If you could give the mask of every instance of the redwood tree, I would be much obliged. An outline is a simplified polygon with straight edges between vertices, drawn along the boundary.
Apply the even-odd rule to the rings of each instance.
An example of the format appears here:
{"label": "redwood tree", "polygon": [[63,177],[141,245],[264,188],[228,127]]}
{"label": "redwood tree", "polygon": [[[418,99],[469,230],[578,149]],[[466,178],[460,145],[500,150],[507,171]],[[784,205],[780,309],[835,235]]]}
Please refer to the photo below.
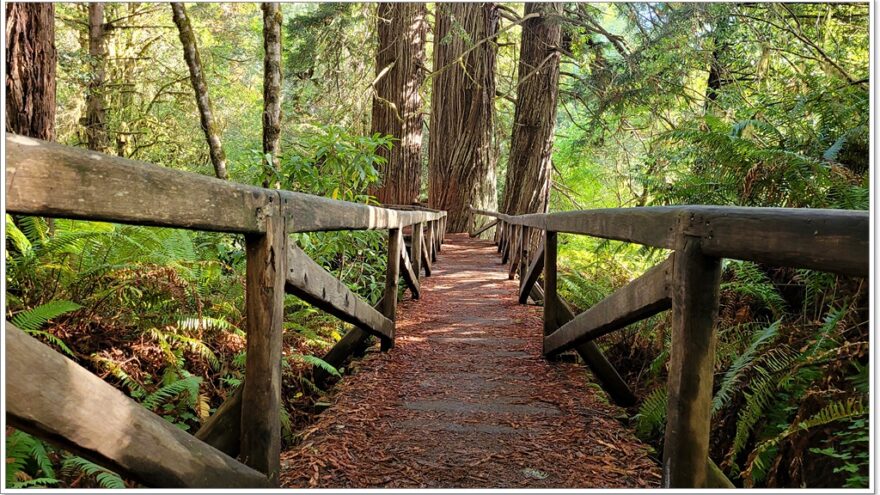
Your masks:
{"label": "redwood tree", "polygon": [[498,18],[497,6],[491,3],[438,3],[434,33],[434,68],[429,145],[429,202],[431,207],[448,211],[448,232],[463,232],[469,228],[468,204],[484,209],[497,210],[496,171],[495,158],[491,144],[495,90],[494,80]]}
{"label": "redwood tree", "polygon": [[394,136],[395,141],[391,150],[381,150],[379,154],[387,160],[380,168],[381,183],[370,192],[382,203],[393,204],[410,204],[418,201],[421,182],[421,160],[423,119],[419,89],[424,80],[425,46],[427,28],[425,3],[379,3],[377,18],[378,48],[376,60],[376,78],[374,85],[371,132]]}
{"label": "redwood tree", "polygon": [[184,51],[184,55],[190,74],[190,80],[195,94],[200,116],[200,122],[209,147],[209,155],[217,177],[221,179],[227,179],[226,158],[221,143],[219,131],[215,123],[211,101],[209,97],[207,85],[200,58],[195,37],[183,3],[171,3],[174,21],[178,29],[180,38]]}
{"label": "redwood tree", "polygon": [[519,65],[516,107],[502,209],[506,214],[518,214],[546,212],[551,181],[551,158],[557,102],[560,53],[559,49],[562,33],[559,17],[562,12],[562,3],[526,3],[525,16],[540,14],[523,22]]}
{"label": "redwood tree", "polygon": [[100,3],[88,3],[88,47],[91,71],[86,98],[86,113],[84,121],[87,145],[90,150],[108,152],[108,141],[106,125],[106,112],[104,90],[106,71],[106,54],[104,20],[104,5]]}
{"label": "redwood tree", "polygon": [[263,127],[263,154],[271,156],[271,162],[265,162],[266,172],[263,182],[263,187],[270,187],[270,179],[278,169],[280,153],[281,111],[282,94],[281,87],[282,80],[281,69],[281,35],[282,19],[280,3],[263,3],[261,7],[263,12],[264,64],[264,79],[263,92],[264,108],[262,117]]}
{"label": "redwood tree", "polygon": [[54,140],[54,129],[56,98],[56,51],[54,41],[54,5],[50,3],[6,3],[6,131],[45,140]]}

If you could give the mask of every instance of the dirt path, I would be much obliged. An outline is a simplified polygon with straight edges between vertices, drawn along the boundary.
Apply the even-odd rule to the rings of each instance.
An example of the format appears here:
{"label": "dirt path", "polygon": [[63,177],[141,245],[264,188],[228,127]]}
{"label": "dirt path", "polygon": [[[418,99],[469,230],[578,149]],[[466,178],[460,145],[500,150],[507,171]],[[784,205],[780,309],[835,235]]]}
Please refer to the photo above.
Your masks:
{"label": "dirt path", "polygon": [[580,364],[549,363],[541,357],[541,308],[516,304],[517,281],[509,281],[493,244],[459,235],[449,235],[430,278],[423,279],[422,300],[400,303],[396,347],[388,354],[372,353],[355,365],[358,373],[346,377],[336,388],[332,405],[304,435],[301,445],[282,454],[282,485],[289,487],[371,488],[424,487],[432,488],[659,487],[661,469],[647,456],[646,447],[614,418],[623,411],[607,404]]}

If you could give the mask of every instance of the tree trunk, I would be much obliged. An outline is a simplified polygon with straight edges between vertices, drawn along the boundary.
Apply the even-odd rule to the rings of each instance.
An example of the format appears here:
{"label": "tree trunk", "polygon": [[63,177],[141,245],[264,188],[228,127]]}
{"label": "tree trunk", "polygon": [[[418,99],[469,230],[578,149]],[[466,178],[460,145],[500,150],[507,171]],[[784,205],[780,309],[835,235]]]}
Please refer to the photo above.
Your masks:
{"label": "tree trunk", "polygon": [[56,51],[54,41],[54,5],[50,3],[6,3],[6,131],[45,140],[55,140],[54,126],[56,101]]}
{"label": "tree trunk", "polygon": [[263,3],[261,7],[263,12],[264,64],[264,83],[263,88],[264,108],[262,117],[263,127],[263,155],[269,155],[270,159],[264,158],[265,174],[263,181],[263,186],[268,188],[272,182],[278,187],[277,181],[272,180],[280,166],[280,155],[281,109],[282,95],[281,86],[282,82],[281,65],[281,35],[282,19],[280,3]]}
{"label": "tree trunk", "polygon": [[391,150],[383,149],[378,153],[388,161],[380,166],[381,183],[370,192],[383,204],[410,204],[418,202],[421,187],[421,163],[423,119],[419,89],[424,80],[425,48],[427,28],[425,3],[379,3],[377,27],[379,43],[376,61],[377,78],[374,83],[371,134],[391,135],[396,139]]}
{"label": "tree trunk", "polygon": [[195,37],[183,3],[171,3],[173,14],[173,19],[178,28],[180,40],[183,46],[185,59],[189,69],[191,83],[194,90],[200,115],[200,122],[208,143],[210,158],[214,168],[216,176],[220,179],[227,179],[226,158],[221,143],[219,132],[214,121],[212,106],[208,93],[207,85],[203,71]]}
{"label": "tree trunk", "polygon": [[[546,212],[551,182],[553,134],[556,118],[560,54],[559,50],[562,34],[560,19],[563,10],[562,3],[526,3],[525,15],[540,14],[540,16],[523,22],[520,55],[516,106],[502,208],[503,213],[514,215]],[[537,230],[528,243],[535,249],[538,243]]]}
{"label": "tree trunk", "polygon": [[102,152],[108,152],[108,140],[106,126],[106,113],[104,92],[106,55],[104,21],[104,5],[100,3],[88,3],[88,18],[89,28],[88,39],[89,63],[91,71],[86,100],[86,115],[85,122],[87,146],[91,150]]}
{"label": "tree trunk", "polygon": [[448,211],[447,232],[465,232],[471,227],[467,208],[469,204],[481,209],[497,210],[495,157],[491,145],[493,122],[494,77],[498,20],[497,6],[490,3],[437,3],[434,55],[434,69],[436,73],[433,80],[429,148],[429,203],[431,207]]}

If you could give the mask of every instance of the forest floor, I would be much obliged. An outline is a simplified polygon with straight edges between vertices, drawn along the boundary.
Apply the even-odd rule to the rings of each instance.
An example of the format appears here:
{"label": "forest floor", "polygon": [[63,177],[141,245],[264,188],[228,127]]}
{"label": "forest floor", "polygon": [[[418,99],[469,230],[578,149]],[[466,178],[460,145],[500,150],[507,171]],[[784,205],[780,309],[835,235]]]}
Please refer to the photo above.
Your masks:
{"label": "forest floor", "polygon": [[624,411],[608,403],[580,364],[547,361],[541,356],[542,308],[517,304],[518,282],[509,280],[494,246],[488,241],[469,239],[466,234],[449,234],[430,277],[422,279],[422,299],[403,301],[398,309],[396,347],[387,353],[372,352],[355,364],[355,373],[345,377],[334,389],[330,406],[300,436],[300,444],[282,454],[282,487],[389,488],[437,487],[444,488],[659,487],[661,469],[649,455],[649,450],[618,419]]}

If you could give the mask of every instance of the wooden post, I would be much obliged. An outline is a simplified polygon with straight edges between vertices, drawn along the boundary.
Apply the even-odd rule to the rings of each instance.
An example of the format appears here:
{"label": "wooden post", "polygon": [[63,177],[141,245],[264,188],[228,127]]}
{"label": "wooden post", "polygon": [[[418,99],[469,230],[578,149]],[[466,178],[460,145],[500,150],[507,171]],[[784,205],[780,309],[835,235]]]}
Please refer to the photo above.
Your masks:
{"label": "wooden post", "polygon": [[515,248],[514,228],[513,224],[506,224],[505,241],[504,246],[501,253],[501,264],[507,264],[510,258],[511,250]]}
{"label": "wooden post", "polygon": [[422,257],[422,253],[423,233],[424,223],[420,222],[413,225],[412,228],[410,256],[413,270],[417,277],[421,277]]}
{"label": "wooden post", "polygon": [[664,447],[664,488],[702,488],[707,486],[707,459],[709,451],[715,337],[713,326],[718,309],[721,266],[720,259],[706,256],[702,253],[699,238],[684,235],[674,255],[672,295],[672,339],[667,389],[668,393],[667,420]]}
{"label": "wooden post", "polygon": [[442,246],[444,238],[445,232],[445,217],[440,217],[442,218],[437,219],[438,230],[437,234],[437,253],[442,252]]}
{"label": "wooden post", "polygon": [[241,460],[247,465],[266,474],[272,483],[277,486],[280,466],[281,423],[280,419],[281,391],[282,328],[287,252],[287,234],[284,220],[279,213],[278,196],[270,196],[269,201],[262,211],[267,233],[246,235],[246,311],[247,319],[246,374],[242,399],[244,405],[241,416]]}
{"label": "wooden post", "polygon": [[440,233],[439,232],[439,221],[435,220],[430,222],[432,234],[431,237],[431,244],[429,247],[429,251],[432,262],[436,262],[436,258],[438,247]]}
{"label": "wooden post", "polygon": [[510,265],[508,275],[509,280],[513,280],[519,268],[521,262],[522,248],[522,238],[523,226],[519,225],[514,226],[515,239],[509,255],[510,259]]}
{"label": "wooden post", "polygon": [[530,231],[529,227],[521,226],[521,237],[522,241],[520,245],[521,249],[520,251],[519,278],[519,284],[521,289],[525,280],[530,262],[529,255],[530,257]]}
{"label": "wooden post", "polygon": [[557,233],[547,230],[544,236],[544,334],[548,335],[557,329],[557,315],[559,311],[557,307],[559,303],[557,293]]}
{"label": "wooden post", "polygon": [[[384,291],[382,312],[385,317],[393,321],[396,319],[396,313],[398,290],[398,285],[400,273],[400,252],[403,243],[401,229],[389,229],[388,246],[388,252],[386,276],[386,283]],[[386,351],[393,347],[394,343],[393,334],[391,339],[382,339],[381,344],[381,350]]]}
{"label": "wooden post", "polygon": [[[433,221],[428,221],[426,225],[426,229],[424,238],[425,242],[425,257],[428,261],[428,263],[432,263],[434,259],[433,255],[434,237],[435,232],[433,226]],[[429,273],[426,274],[430,275]]]}
{"label": "wooden post", "polygon": [[504,241],[505,243],[506,226],[506,222],[500,220],[497,227],[497,252],[500,253],[502,252]]}

